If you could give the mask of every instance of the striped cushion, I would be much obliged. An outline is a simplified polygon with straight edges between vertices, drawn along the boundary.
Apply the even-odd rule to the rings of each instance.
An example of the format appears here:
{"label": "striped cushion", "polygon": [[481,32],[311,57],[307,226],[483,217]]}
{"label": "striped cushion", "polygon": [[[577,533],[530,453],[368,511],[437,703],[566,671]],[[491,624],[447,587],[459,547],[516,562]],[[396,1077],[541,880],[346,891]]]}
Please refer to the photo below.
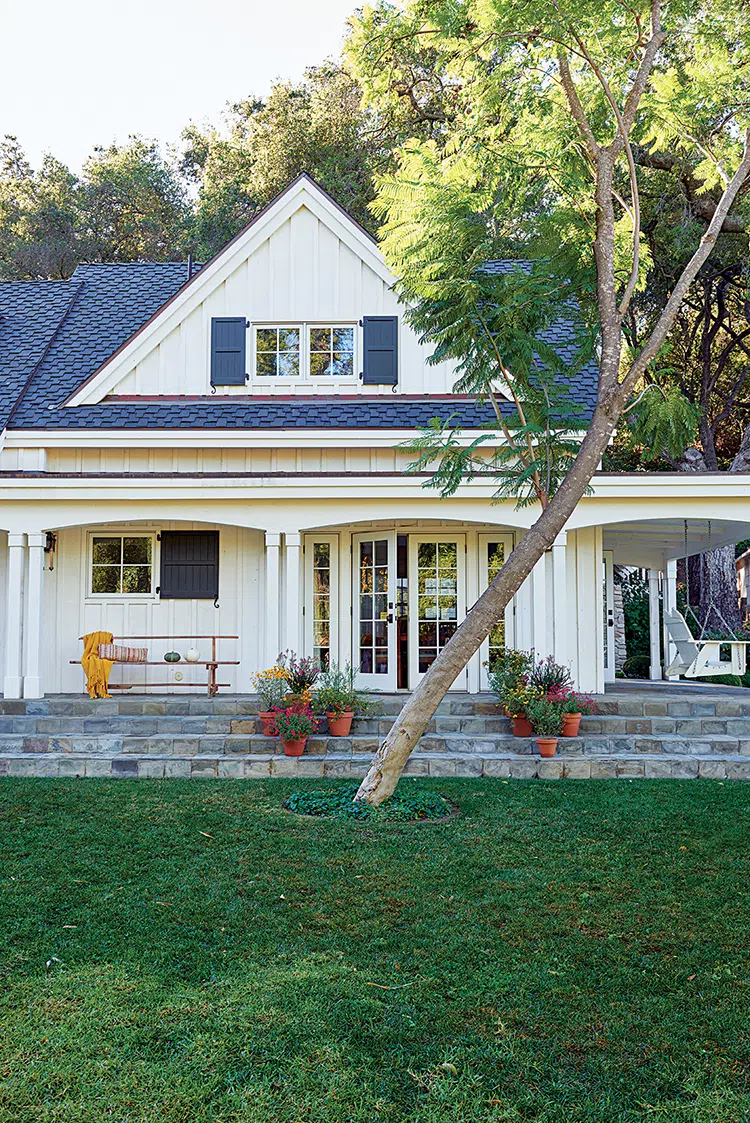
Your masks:
{"label": "striped cushion", "polygon": [[110,644],[100,644],[98,648],[98,654],[100,658],[113,661],[131,663],[142,663],[147,661],[148,657],[148,648],[132,648]]}

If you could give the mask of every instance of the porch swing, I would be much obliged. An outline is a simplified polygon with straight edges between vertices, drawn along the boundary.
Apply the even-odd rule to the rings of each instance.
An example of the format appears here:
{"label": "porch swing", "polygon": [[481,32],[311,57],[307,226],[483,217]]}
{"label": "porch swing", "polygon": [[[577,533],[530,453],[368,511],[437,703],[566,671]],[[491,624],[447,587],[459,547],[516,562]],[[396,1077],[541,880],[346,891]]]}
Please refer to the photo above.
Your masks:
{"label": "porch swing", "polygon": [[[684,534],[686,571],[687,615],[691,616],[700,633],[697,639],[693,636],[684,615],[675,608],[664,612],[665,626],[670,640],[677,649],[677,654],[665,672],[666,676],[682,675],[686,678],[693,678],[723,675],[744,675],[746,668],[748,641],[740,640],[728,625],[719,608],[714,602],[713,575],[710,565],[708,571],[709,599],[704,621],[700,622],[691,604],[688,552],[688,522],[684,519]],[[706,629],[713,612],[728,636],[722,639],[706,638]],[[712,523],[708,520],[708,553],[712,553]],[[730,660],[721,660],[721,647],[730,646]]]}

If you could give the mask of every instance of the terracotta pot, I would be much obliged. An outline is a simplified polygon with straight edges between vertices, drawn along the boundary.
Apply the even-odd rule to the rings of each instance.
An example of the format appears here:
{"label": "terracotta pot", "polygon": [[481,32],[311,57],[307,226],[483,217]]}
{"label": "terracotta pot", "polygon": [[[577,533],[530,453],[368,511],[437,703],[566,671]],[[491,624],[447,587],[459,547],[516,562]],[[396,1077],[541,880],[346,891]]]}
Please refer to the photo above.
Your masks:
{"label": "terracotta pot", "polygon": [[282,740],[283,749],[286,756],[297,757],[302,755],[304,751],[307,737],[302,737],[304,738],[289,740]]}
{"label": "terracotta pot", "polygon": [[555,754],[558,737],[539,737],[537,740],[540,756],[544,758],[552,758]]}
{"label": "terracotta pot", "polygon": [[511,726],[514,737],[530,737],[533,731],[532,726],[525,714],[520,714],[511,719]]}
{"label": "terracotta pot", "polygon": [[564,716],[564,722],[561,734],[564,737],[574,737],[578,735],[582,717],[582,713],[579,712],[575,713],[566,713]]}
{"label": "terracotta pot", "polygon": [[273,736],[273,723],[276,716],[276,711],[258,711],[258,717],[261,723],[262,731],[263,735],[268,736]]}
{"label": "terracotta pot", "polygon": [[351,728],[354,715],[354,711],[344,711],[336,713],[330,712],[326,713],[331,736],[336,737],[344,737],[349,735]]}

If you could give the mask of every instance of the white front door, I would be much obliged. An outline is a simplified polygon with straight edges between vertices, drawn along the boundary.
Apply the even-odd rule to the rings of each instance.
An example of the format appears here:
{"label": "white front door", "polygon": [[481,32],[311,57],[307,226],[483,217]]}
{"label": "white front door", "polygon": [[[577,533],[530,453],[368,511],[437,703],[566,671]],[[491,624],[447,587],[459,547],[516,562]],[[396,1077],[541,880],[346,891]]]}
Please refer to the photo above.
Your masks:
{"label": "white front door", "polygon": [[603,554],[604,569],[603,580],[604,620],[604,682],[615,682],[615,618],[613,570],[614,566],[613,551],[605,550]]}
{"label": "white front door", "polygon": [[396,600],[396,532],[371,532],[355,535],[352,540],[353,556],[353,663],[358,672],[358,684],[362,689],[395,690],[397,683],[397,630],[394,608]]}
{"label": "white front door", "polygon": [[[479,565],[479,590],[481,595],[492,581],[513,550],[513,536],[509,534],[478,534]],[[489,690],[488,673],[494,657],[505,648],[515,646],[514,623],[514,599],[505,609],[504,618],[494,625],[488,637],[480,647],[480,659],[481,665],[480,678],[481,690]]]}
{"label": "white front door", "polygon": [[[454,633],[465,615],[465,534],[409,534],[409,565],[410,589],[414,589],[409,598],[409,685],[413,689]],[[466,670],[454,682],[452,689],[466,690]]]}

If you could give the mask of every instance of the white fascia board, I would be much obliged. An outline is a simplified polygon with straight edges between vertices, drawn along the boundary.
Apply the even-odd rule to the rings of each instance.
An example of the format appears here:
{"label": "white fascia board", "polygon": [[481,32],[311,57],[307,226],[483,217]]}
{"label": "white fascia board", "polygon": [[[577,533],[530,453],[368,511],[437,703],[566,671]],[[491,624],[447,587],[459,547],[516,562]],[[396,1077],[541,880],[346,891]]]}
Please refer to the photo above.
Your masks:
{"label": "white fascia board", "polygon": [[99,403],[119,380],[138,363],[205,299],[207,293],[224,282],[242,260],[248,257],[300,208],[305,206],[392,288],[395,280],[376,245],[352,222],[347,222],[344,215],[309,182],[302,180],[284,194],[260,217],[194,276],[193,280],[127,344],[68,398],[63,406],[75,406]]}
{"label": "white fascia board", "polygon": [[[27,448],[34,447],[79,449],[134,448],[156,449],[161,448],[284,448],[390,448],[416,437],[418,429],[327,429],[320,430],[311,429],[221,430],[188,429],[184,430],[104,430],[96,429],[74,430],[12,430],[6,441],[5,448]],[[486,431],[464,430],[457,440],[465,446]],[[497,442],[486,441],[485,446],[490,447]]]}

